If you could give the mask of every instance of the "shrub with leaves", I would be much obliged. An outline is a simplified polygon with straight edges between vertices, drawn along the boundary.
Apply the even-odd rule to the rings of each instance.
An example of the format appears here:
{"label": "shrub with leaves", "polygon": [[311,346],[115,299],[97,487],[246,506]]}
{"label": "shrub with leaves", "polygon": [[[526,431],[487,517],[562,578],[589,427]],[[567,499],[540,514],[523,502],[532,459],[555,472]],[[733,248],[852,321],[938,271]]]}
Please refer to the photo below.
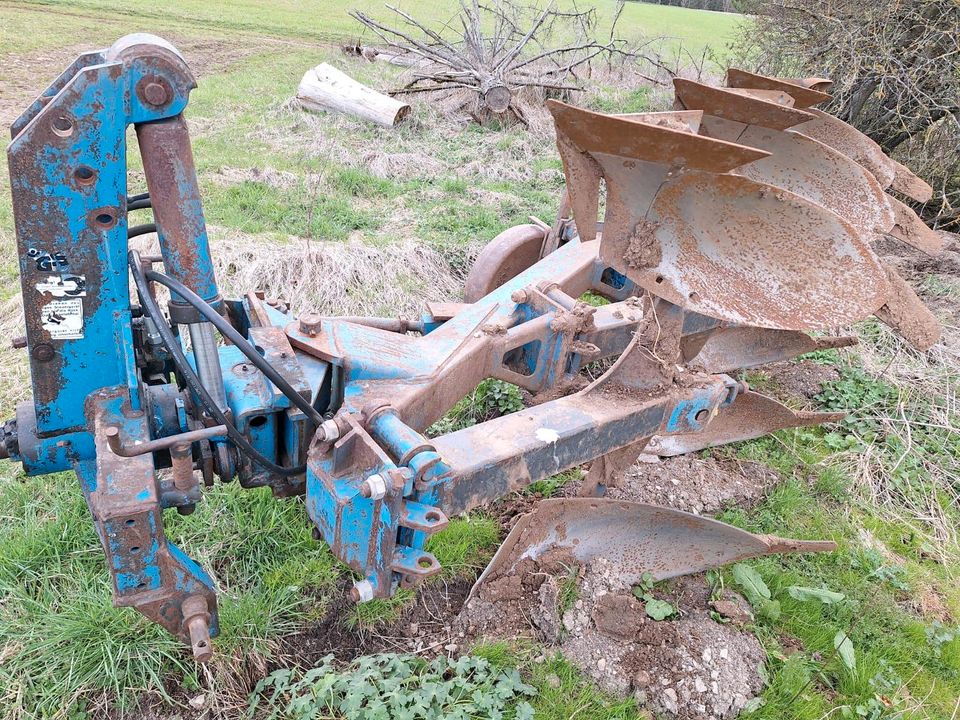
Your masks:
{"label": "shrub with leaves", "polygon": [[339,670],[332,655],[325,656],[317,666],[302,673],[287,668],[276,671],[260,682],[250,697],[248,717],[291,720],[317,720],[343,718],[354,720],[425,720],[437,718],[456,720],[528,720],[534,716],[532,706],[524,699],[537,693],[534,688],[524,683],[517,670],[496,668],[483,658],[467,656],[454,660],[442,655],[430,662],[412,655],[380,654],[360,658]]}

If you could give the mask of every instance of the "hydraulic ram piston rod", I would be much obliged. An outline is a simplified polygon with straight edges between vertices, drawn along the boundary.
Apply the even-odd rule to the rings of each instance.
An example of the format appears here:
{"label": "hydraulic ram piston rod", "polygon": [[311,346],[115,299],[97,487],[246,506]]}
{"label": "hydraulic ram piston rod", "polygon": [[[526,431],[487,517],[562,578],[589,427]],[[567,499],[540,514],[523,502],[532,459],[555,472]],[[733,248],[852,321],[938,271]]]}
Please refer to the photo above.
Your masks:
{"label": "hydraulic ram piston rod", "polygon": [[[135,125],[155,221],[157,226],[161,253],[166,272],[190,289],[212,306],[219,308],[222,301],[217,288],[187,124],[182,113],[168,119]],[[192,306],[173,293],[169,305],[171,321],[187,325],[199,378],[220,410],[227,410],[226,397],[214,329]],[[229,473],[226,457],[220,457],[222,473]]]}

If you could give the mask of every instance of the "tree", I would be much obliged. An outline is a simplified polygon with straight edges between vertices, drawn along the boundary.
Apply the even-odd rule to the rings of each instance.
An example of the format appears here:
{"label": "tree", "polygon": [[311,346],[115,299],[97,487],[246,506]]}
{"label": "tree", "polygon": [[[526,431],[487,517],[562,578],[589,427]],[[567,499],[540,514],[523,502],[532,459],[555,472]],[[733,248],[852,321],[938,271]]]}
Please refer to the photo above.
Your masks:
{"label": "tree", "polygon": [[755,15],[755,22],[745,26],[737,47],[739,57],[766,75],[830,77],[834,82],[830,111],[872,137],[885,151],[910,165],[939,192],[924,209],[926,216],[945,226],[960,224],[960,2],[954,0],[754,0],[748,10]]}

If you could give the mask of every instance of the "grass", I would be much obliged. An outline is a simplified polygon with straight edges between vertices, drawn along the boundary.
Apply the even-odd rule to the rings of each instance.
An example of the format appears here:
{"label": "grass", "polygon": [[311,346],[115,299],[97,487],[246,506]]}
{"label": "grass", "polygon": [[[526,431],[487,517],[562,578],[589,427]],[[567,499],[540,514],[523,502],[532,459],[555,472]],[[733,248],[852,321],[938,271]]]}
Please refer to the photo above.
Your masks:
{"label": "grass", "polygon": [[[188,689],[199,687],[198,667],[187,658],[179,642],[129,609],[112,607],[108,576],[88,512],[75,478],[68,474],[15,480],[6,466],[0,496],[0,630],[4,662],[0,664],[0,704],[8,717],[52,716],[63,710],[96,704],[108,697],[129,702],[137,688],[165,694],[166,680],[173,676]],[[267,491],[246,491],[233,484],[213,487],[191,517],[167,516],[169,540],[183,547],[211,571],[220,590],[221,635],[218,642],[220,670],[247,654],[272,655],[274,638],[296,627],[296,614],[309,602],[319,602],[332,592],[340,572],[326,546],[314,540],[300,501],[275,501]]]}
{"label": "grass", "polygon": [[599,690],[583,676],[579,670],[559,654],[546,655],[541,653],[538,648],[506,642],[491,643],[482,643],[471,650],[472,655],[484,658],[497,667],[520,667],[537,690],[537,695],[530,699],[539,720],[569,720],[573,718],[592,720],[648,720],[652,716],[638,708],[632,699],[619,700]]}
{"label": "grass", "polygon": [[[108,14],[125,22],[149,22],[150,26],[173,25],[222,33],[256,33],[275,37],[314,41],[354,40],[360,34],[359,25],[348,14],[350,10],[357,9],[380,18],[390,17],[381,0],[279,0],[266,5],[255,0],[232,0],[224,4],[212,4],[198,0],[188,0],[159,4],[145,0],[130,0],[121,4],[107,0],[34,0],[29,4],[98,19]],[[657,7],[637,2],[628,2],[625,7],[620,22],[621,33],[628,37],[667,37],[673,45],[682,44],[697,55],[708,44],[720,48],[734,38],[741,16],[671,7]],[[450,5],[438,13],[436,0],[403,0],[398,6],[417,17],[425,19],[439,29],[455,16],[457,5]],[[591,5],[597,8],[601,26],[609,23],[615,8],[614,0],[595,0]],[[22,34],[17,40],[21,44],[43,42],[37,39],[25,40]],[[561,0],[560,7],[572,7],[572,0]],[[17,36],[9,32],[11,42]]]}

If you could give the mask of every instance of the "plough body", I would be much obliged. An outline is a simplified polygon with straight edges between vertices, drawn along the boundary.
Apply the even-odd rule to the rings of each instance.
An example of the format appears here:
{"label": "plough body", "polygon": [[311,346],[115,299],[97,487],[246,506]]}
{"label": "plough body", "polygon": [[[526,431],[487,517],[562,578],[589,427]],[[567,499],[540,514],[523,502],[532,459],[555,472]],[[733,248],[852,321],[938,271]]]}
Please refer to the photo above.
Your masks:
{"label": "plough body", "polygon": [[[573,216],[538,241],[538,225],[512,229],[482,256],[468,282],[468,305],[435,305],[419,320],[294,316],[255,293],[224,300],[217,287],[184,112],[194,80],[176,49],[154,36],[133,34],[104,51],[83,54],[13,123],[9,156],[33,396],[3,428],[0,451],[33,475],[72,470],[77,474],[106,554],[116,604],[133,607],[190,644],[197,659],[209,659],[218,627],[216,580],[164,536],[163,511],[191,512],[215,477],[251,488],[269,486],[277,496],[301,495],[316,532],[355,574],[354,600],[386,597],[442,570],[425,543],[455,515],[574,466],[594,461],[586,486],[598,494],[647,447],[666,456],[837,417],[795,412],[749,389],[728,372],[852,341],[805,334],[883,312],[898,296],[868,244],[875,234],[891,231],[897,211],[872,173],[887,164],[860,165],[818,140],[790,133],[813,122],[805,104],[822,94],[786,81],[735,76],[746,91],[677,86],[684,111],[610,117],[552,102]],[[645,559],[658,557],[657,536],[672,547],[655,569],[661,577],[753,555],[831,547],[750,535],[712,520],[598,499],[548,505],[540,529],[564,526],[563,513],[577,513],[583,533],[624,518],[625,533],[603,535],[619,557],[632,557],[628,545],[643,542]],[[426,430],[487,377],[516,384],[537,400],[524,410],[434,438]],[[789,179],[777,153],[811,148],[831,162],[809,192]],[[870,201],[853,225],[824,194],[835,177],[854,178]],[[136,129],[148,193],[128,195],[126,130]],[[159,255],[131,252],[129,239],[151,231],[158,235]],[[588,383],[581,370],[600,360],[613,361],[598,379]],[[128,212],[152,208],[155,223],[132,227]],[[594,308],[578,300],[591,291],[610,303]],[[608,189],[605,218],[598,217],[600,183]],[[581,546],[586,558],[602,549],[595,538]],[[521,525],[528,536],[538,523],[536,512]],[[158,284],[171,292],[165,308],[156,296]]]}

